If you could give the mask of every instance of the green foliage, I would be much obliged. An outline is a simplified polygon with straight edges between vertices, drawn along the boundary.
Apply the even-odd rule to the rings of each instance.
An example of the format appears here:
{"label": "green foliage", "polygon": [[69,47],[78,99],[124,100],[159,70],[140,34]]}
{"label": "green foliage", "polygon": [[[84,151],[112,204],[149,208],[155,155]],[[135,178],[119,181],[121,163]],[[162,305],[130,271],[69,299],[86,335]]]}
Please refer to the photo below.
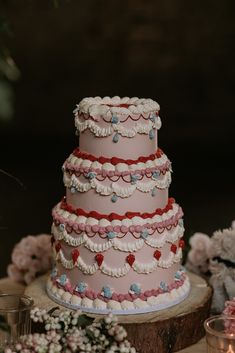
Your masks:
{"label": "green foliage", "polygon": [[84,314],[83,314],[79,316],[77,325],[79,326],[77,327],[84,328],[92,324],[94,320],[94,318],[92,318]]}
{"label": "green foliage", "polygon": [[[0,0],[0,120],[7,121],[13,117],[14,111],[14,88],[13,84],[20,78],[20,72],[17,66],[12,57],[9,49],[8,48],[8,43],[9,39],[13,37],[14,33],[8,20],[8,12],[9,14],[8,5],[9,0]],[[52,9],[57,8],[64,2],[69,2],[69,0],[48,0],[51,4]]]}

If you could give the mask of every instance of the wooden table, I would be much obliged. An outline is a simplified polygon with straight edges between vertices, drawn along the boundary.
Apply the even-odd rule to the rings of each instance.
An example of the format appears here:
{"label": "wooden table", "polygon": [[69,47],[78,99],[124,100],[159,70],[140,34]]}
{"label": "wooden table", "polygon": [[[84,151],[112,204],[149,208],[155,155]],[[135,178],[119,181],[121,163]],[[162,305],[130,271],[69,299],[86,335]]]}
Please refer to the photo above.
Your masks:
{"label": "wooden table", "polygon": [[[25,286],[14,282],[8,278],[2,278],[4,279],[0,279],[0,293],[24,293],[25,287]],[[194,345],[184,349],[178,352],[179,353],[206,353],[206,346],[205,337],[198,342],[198,343]]]}

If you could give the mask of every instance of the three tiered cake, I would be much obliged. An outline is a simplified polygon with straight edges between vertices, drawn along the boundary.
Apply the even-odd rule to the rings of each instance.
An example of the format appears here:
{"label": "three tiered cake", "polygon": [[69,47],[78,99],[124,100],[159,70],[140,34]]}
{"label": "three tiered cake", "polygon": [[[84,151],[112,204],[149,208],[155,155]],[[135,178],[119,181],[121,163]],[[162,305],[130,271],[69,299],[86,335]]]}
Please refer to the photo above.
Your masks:
{"label": "three tiered cake", "polygon": [[181,266],[182,249],[184,245],[183,235],[184,231],[182,209],[173,198],[168,198],[168,190],[171,180],[171,163],[157,144],[157,132],[161,125],[158,104],[150,99],[110,97],[83,98],[75,110],[75,125],[79,135],[79,145],[63,164],[64,182],[66,189],[66,197],[53,209],[52,242],[55,264],[47,284],[47,292],[53,300],[67,307],[97,313],[111,312],[118,314],[140,313],[163,309],[179,303],[188,295],[190,287],[188,278]]}

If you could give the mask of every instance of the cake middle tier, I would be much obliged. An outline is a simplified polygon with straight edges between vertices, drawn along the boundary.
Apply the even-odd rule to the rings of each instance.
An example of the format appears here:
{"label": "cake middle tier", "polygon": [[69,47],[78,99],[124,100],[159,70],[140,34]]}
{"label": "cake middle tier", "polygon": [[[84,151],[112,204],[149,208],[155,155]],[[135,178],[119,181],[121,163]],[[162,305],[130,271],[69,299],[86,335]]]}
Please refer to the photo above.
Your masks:
{"label": "cake middle tier", "polygon": [[102,213],[121,212],[127,212],[131,210],[134,212],[152,212],[157,208],[163,208],[167,204],[168,196],[168,190],[171,180],[171,165],[165,154],[159,148],[155,153],[145,157],[142,156],[135,160],[126,160],[114,157],[110,158],[98,157],[88,154],[76,149],[65,162],[63,167],[64,175],[64,183],[67,189],[66,195],[69,204],[74,207],[78,207],[87,211],[96,210]]}

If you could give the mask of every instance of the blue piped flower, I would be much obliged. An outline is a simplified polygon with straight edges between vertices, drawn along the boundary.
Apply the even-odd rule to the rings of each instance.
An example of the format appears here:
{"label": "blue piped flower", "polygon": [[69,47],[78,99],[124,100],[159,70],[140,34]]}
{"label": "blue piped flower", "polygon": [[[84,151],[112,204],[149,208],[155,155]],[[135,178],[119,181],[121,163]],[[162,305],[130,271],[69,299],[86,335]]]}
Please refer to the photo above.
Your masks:
{"label": "blue piped flower", "polygon": [[168,288],[165,282],[161,281],[160,283],[160,287],[165,293],[168,289]]}
{"label": "blue piped flower", "polygon": [[154,129],[151,129],[149,132],[149,136],[150,140],[153,140],[155,137],[155,133]]}
{"label": "blue piped flower", "polygon": [[70,189],[71,193],[74,193],[72,194],[76,193],[76,189],[73,185]]}
{"label": "blue piped flower", "polygon": [[157,192],[157,188],[155,187],[154,187],[151,192],[151,194],[153,197],[156,196]]}
{"label": "blue piped flower", "polygon": [[149,119],[153,122],[157,121],[156,120],[156,115],[157,114],[154,113],[150,114]]}
{"label": "blue piped flower", "polygon": [[110,239],[112,239],[116,237],[116,233],[112,231],[110,231],[107,233],[107,237]]}
{"label": "blue piped flower", "polygon": [[180,271],[177,271],[175,274],[175,280],[178,281],[181,279],[181,275]]}
{"label": "blue piped flower", "polygon": [[184,227],[184,223],[183,219],[180,219],[178,222],[178,223],[180,227]]}
{"label": "blue piped flower", "polygon": [[62,274],[59,278],[60,279],[58,279],[60,284],[63,285],[65,285],[67,282],[67,275],[66,274]]}
{"label": "blue piped flower", "polygon": [[111,200],[114,204],[118,199],[117,195],[115,193],[113,196],[112,194]]}
{"label": "blue piped flower", "polygon": [[131,175],[130,179],[131,177],[131,184],[136,184],[137,180],[138,182],[139,176],[140,175],[134,174],[135,175]]}
{"label": "blue piped flower", "polygon": [[86,290],[87,286],[88,285],[84,282],[79,282],[79,283],[76,287],[75,289],[77,292],[82,293]]}
{"label": "blue piped flower", "polygon": [[119,141],[119,135],[117,132],[113,137],[113,142],[116,143]]}
{"label": "blue piped flower", "polygon": [[118,117],[113,115],[111,119],[111,123],[114,124],[120,123],[119,122],[119,118]]}
{"label": "blue piped flower", "polygon": [[58,272],[56,267],[54,267],[51,272],[51,277],[54,278],[56,277]]}
{"label": "blue piped flower", "polygon": [[147,239],[147,238],[149,235],[149,233],[147,229],[143,229],[143,232],[142,230],[140,234],[143,239]]}
{"label": "blue piped flower", "polygon": [[139,284],[133,283],[135,284],[131,284],[129,292],[130,294],[134,294],[139,295],[141,293],[141,289]]}
{"label": "blue piped flower", "polygon": [[94,172],[89,172],[88,174],[87,172],[87,176],[89,179],[93,179],[96,178],[96,173]]}
{"label": "blue piped flower", "polygon": [[59,223],[59,227],[60,231],[64,231],[65,229],[65,225],[61,223],[60,225]]}
{"label": "blue piped flower", "polygon": [[155,179],[157,179],[160,175],[160,171],[155,171],[152,173],[152,177]]}
{"label": "blue piped flower", "polygon": [[107,298],[111,298],[113,293],[112,292],[111,288],[108,286],[104,286],[102,289],[102,290],[101,294],[105,297]]}

